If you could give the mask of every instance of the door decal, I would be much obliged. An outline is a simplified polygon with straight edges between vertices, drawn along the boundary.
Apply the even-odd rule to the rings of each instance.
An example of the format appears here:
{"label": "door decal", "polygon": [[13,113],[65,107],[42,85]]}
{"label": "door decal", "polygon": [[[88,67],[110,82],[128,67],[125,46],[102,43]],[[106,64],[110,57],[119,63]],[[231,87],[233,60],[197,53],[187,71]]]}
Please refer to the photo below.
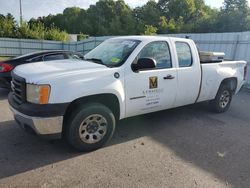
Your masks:
{"label": "door decal", "polygon": [[154,89],[158,88],[158,77],[149,77],[149,89]]}

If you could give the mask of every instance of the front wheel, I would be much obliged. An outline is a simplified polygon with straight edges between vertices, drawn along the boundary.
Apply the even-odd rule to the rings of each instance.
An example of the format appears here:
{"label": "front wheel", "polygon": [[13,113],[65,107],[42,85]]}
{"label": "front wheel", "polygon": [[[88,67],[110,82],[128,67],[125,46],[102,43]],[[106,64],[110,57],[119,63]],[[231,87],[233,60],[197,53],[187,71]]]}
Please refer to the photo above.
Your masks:
{"label": "front wheel", "polygon": [[215,99],[211,101],[210,100],[210,105],[213,111],[217,113],[221,113],[226,112],[229,108],[232,100],[232,96],[233,96],[232,92],[228,86],[224,85],[223,85],[220,87]]}
{"label": "front wheel", "polygon": [[94,104],[83,105],[71,115],[67,121],[66,128],[66,138],[69,144],[75,148],[80,151],[92,151],[97,149],[103,146],[112,136],[114,132],[115,128],[115,118],[111,110],[104,105],[100,104],[92,103]]}

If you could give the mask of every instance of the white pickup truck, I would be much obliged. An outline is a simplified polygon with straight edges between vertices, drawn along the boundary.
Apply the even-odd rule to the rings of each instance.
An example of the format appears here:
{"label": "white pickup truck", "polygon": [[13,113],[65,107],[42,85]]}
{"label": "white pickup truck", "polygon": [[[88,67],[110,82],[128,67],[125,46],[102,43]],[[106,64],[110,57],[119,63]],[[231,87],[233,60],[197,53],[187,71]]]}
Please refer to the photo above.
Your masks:
{"label": "white pickup truck", "polygon": [[129,117],[201,102],[208,101],[214,111],[220,113],[228,110],[233,95],[237,93],[245,82],[246,74],[246,61],[230,61],[200,62],[199,52],[194,42],[188,39],[151,36],[129,36],[109,39],[85,55],[85,60],[66,60],[29,64],[18,66],[13,72],[12,87],[13,91],[8,95],[10,107],[18,124],[26,130],[41,136],[55,138],[64,137],[75,148],[82,151],[90,151],[100,148],[112,137],[117,121]]}

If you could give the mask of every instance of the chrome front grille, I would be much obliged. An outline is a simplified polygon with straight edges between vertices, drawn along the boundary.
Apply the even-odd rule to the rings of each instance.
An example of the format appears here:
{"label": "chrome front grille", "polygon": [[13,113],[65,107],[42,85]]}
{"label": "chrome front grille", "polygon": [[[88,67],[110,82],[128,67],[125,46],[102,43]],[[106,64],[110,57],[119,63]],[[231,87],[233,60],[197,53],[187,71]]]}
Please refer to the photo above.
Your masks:
{"label": "chrome front grille", "polygon": [[26,100],[26,86],[25,79],[16,75],[12,73],[12,80],[11,85],[12,89],[15,102],[20,105],[21,104],[25,102]]}

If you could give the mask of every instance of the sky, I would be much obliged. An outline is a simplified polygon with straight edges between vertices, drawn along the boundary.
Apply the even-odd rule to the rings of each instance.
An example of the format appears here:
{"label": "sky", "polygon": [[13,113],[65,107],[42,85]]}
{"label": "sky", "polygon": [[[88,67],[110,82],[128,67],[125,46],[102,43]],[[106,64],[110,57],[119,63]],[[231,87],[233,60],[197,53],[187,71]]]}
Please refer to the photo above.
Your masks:
{"label": "sky", "polygon": [[[49,14],[53,14],[62,13],[65,8],[74,6],[84,8],[84,9],[88,8],[90,4],[94,4],[99,0],[21,0],[22,1],[23,18],[27,21],[32,17],[36,18],[40,16],[46,16]],[[11,13],[18,21],[19,19],[19,0],[0,0],[0,14],[2,14],[6,15],[7,13]],[[129,6],[133,7],[140,6],[146,3],[149,0],[125,0],[125,2],[130,5]],[[205,0],[206,4],[211,6],[214,7],[218,8],[222,6],[223,0]]]}

